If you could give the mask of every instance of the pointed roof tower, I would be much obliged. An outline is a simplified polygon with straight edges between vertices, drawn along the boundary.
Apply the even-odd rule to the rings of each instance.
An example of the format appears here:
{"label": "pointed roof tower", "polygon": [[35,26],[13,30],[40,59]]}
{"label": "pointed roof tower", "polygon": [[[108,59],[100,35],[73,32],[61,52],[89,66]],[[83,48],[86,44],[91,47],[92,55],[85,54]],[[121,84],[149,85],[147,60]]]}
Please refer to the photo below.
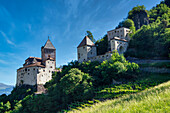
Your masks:
{"label": "pointed roof tower", "polygon": [[95,45],[88,36],[85,36],[84,38],[77,48],[87,45],[90,46],[95,46]]}
{"label": "pointed roof tower", "polygon": [[51,49],[55,49],[55,48],[49,38],[49,37],[48,35],[48,39],[43,48]]}

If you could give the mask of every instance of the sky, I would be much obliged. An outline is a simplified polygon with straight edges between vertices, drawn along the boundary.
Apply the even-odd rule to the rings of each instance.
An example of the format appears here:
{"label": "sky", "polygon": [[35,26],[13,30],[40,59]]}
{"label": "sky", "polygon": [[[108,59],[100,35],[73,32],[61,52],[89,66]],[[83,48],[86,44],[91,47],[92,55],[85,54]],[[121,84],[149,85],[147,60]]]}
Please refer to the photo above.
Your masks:
{"label": "sky", "polygon": [[16,81],[17,69],[21,67],[24,63],[26,58],[30,56],[41,57],[41,46],[43,46],[49,37],[56,49],[56,63],[57,67],[66,64],[71,61],[77,60],[77,47],[86,34],[87,29],[91,31],[95,39],[97,40],[104,36],[108,31],[114,29],[118,24],[120,22],[126,18],[129,11],[134,7],[138,5],[144,5],[148,11],[162,0],[0,0],[0,83],[3,83],[11,85],[15,85]]}

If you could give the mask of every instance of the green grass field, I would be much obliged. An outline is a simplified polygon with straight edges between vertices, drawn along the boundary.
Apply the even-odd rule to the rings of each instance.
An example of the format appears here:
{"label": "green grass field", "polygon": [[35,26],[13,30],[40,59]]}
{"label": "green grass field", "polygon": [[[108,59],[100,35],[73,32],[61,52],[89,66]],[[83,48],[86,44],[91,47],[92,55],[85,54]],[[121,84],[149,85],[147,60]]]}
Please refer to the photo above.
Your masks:
{"label": "green grass field", "polygon": [[169,82],[163,83],[150,89],[134,94],[127,95],[117,99],[109,100],[108,100],[104,102],[100,102],[90,107],[82,108],[84,109],[78,110],[70,111],[70,113],[107,113],[128,113],[140,112],[150,113],[168,113],[170,110],[170,80]]}

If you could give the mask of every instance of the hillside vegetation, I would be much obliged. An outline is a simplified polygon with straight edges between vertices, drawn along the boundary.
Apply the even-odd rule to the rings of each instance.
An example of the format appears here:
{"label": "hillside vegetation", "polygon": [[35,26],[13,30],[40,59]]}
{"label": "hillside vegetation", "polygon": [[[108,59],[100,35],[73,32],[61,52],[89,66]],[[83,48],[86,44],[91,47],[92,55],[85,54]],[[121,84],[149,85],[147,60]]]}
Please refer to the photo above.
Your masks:
{"label": "hillside vegetation", "polygon": [[170,111],[170,81],[165,83],[164,83],[154,87],[155,88],[152,88],[136,94],[127,95],[117,99],[111,100],[106,100],[108,101],[98,103],[90,107],[85,108],[80,110],[71,111],[70,113],[108,113],[127,113],[140,112],[144,113],[153,112],[165,113]]}

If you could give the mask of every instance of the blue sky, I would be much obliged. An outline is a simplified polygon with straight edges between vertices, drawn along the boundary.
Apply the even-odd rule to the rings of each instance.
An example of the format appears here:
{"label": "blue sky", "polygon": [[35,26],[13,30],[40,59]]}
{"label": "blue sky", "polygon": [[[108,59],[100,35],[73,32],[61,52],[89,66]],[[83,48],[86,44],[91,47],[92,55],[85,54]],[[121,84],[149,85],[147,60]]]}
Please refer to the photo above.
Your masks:
{"label": "blue sky", "polygon": [[81,40],[83,39],[87,30],[90,30],[93,34],[96,41],[106,34],[108,30],[114,29],[118,24],[122,20],[127,17],[128,11],[132,9],[134,6],[141,5],[145,5],[146,9],[150,9],[162,0],[0,0],[0,83],[4,83],[14,85],[16,82],[16,70],[21,67],[24,62],[26,58],[30,56],[41,57],[41,46],[43,46],[47,40],[49,36],[53,44],[57,50],[57,66],[61,65],[66,64],[71,61],[77,59],[77,51],[76,49]]}

